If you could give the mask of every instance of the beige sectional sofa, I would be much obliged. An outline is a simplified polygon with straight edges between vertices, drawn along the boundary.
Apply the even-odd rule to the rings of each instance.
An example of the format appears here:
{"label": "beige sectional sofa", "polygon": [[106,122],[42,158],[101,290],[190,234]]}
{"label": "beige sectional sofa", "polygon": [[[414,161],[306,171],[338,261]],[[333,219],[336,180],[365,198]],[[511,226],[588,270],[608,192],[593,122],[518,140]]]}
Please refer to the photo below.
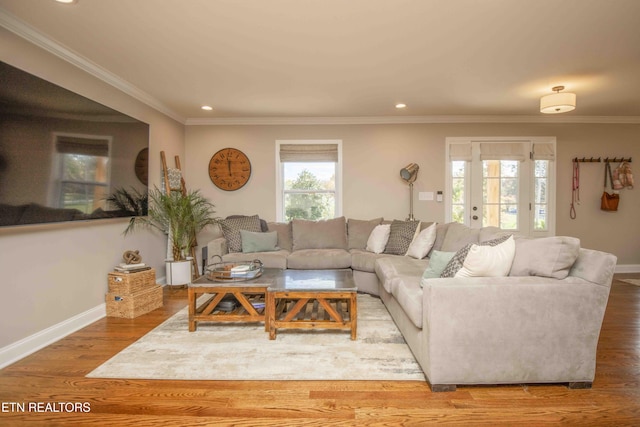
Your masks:
{"label": "beige sectional sofa", "polygon": [[[260,259],[267,267],[316,269],[325,268],[352,268],[358,290],[380,296],[424,372],[434,391],[452,391],[458,385],[532,383],[566,383],[572,388],[590,387],[595,375],[596,349],[617,258],[607,253],[581,248],[578,239],[567,237],[512,240],[516,251],[507,277],[470,277],[434,278],[423,277],[430,263],[430,258],[417,259],[401,255],[375,254],[365,250],[368,234],[382,219],[364,221],[339,219],[331,223],[269,223],[263,228],[277,233],[279,250],[259,253],[229,253],[223,233],[207,245],[208,259],[218,254],[225,261]],[[438,225],[435,242],[428,256],[459,253],[473,245],[490,244],[506,234],[495,227],[472,229],[456,223]],[[343,229],[342,237],[337,236],[336,229]],[[319,234],[313,234],[314,226]]]}

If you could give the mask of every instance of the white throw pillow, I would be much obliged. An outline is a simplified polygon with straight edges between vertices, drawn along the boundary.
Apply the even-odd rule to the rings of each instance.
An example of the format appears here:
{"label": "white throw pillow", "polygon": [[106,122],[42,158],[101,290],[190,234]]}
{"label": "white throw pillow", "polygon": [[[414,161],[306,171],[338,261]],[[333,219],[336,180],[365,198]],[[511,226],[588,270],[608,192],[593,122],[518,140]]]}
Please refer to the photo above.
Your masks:
{"label": "white throw pillow", "polygon": [[385,249],[389,238],[391,225],[389,224],[382,224],[378,225],[374,228],[369,236],[367,243],[366,250],[377,254],[382,253]]}
{"label": "white throw pillow", "polygon": [[495,246],[488,246],[472,245],[464,261],[463,266],[455,275],[455,277],[500,277],[508,275],[515,255],[515,242],[512,235],[507,240]]}
{"label": "white throw pillow", "polygon": [[433,224],[421,231],[411,243],[407,252],[406,255],[417,259],[421,259],[425,257],[429,252],[433,246],[435,242],[436,236],[436,228],[437,224],[433,222]]}

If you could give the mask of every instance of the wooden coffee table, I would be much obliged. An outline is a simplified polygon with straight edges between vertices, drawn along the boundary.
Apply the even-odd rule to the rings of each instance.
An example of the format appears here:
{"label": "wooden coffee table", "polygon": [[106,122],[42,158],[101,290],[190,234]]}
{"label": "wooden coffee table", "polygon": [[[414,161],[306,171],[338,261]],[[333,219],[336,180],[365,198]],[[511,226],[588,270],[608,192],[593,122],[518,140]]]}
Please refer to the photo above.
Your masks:
{"label": "wooden coffee table", "polygon": [[343,270],[282,270],[273,284],[267,288],[266,315],[266,327],[269,332],[269,339],[275,339],[277,329],[289,328],[298,329],[343,329],[350,330],[352,340],[356,340],[357,330],[357,289],[353,280],[352,269]]}
{"label": "wooden coffee table", "polygon": [[[235,282],[219,282],[208,279],[206,275],[202,276],[188,286],[189,332],[196,331],[198,322],[265,322],[266,329],[265,315],[266,293],[268,287],[273,284],[276,278],[281,276],[284,270],[279,269],[265,268],[263,274],[259,277],[251,280]],[[220,303],[226,295],[232,295],[239,305],[232,311],[221,310]],[[206,294],[211,294],[212,296],[198,306],[197,301],[199,297]]]}

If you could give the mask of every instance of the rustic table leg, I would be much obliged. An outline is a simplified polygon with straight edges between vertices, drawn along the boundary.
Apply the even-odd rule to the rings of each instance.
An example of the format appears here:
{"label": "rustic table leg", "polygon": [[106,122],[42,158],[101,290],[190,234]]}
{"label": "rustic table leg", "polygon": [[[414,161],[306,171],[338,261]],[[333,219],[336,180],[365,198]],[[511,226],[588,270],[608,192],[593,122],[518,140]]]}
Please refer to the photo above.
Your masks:
{"label": "rustic table leg", "polygon": [[351,296],[350,301],[349,299],[350,309],[351,332],[351,339],[356,341],[357,331],[357,294],[354,292]]}
{"label": "rustic table leg", "polygon": [[188,300],[189,322],[189,332],[195,332],[197,327],[195,319],[194,321],[196,307],[196,294],[194,288],[188,287]]}
{"label": "rustic table leg", "polygon": [[265,320],[265,326],[269,333],[269,339],[273,341],[276,337],[275,319],[276,307],[276,300],[274,292],[267,292],[266,299],[266,305],[265,309],[266,313]]}

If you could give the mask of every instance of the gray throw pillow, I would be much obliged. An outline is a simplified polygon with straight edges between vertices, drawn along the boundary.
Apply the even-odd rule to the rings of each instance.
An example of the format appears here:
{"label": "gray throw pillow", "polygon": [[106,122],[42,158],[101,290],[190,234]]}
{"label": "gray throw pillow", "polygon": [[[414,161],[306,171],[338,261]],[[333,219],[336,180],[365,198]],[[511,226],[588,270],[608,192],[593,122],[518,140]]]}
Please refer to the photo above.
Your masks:
{"label": "gray throw pillow", "polygon": [[515,255],[509,276],[537,276],[561,279],[567,277],[579,254],[580,248],[580,239],[566,236],[553,236],[555,237],[537,238],[533,239],[527,238],[520,238],[515,240],[516,248]]}
{"label": "gray throw pillow", "polygon": [[[469,243],[457,252],[451,259],[443,271],[440,277],[445,278],[450,278],[454,277],[457,272],[462,268],[465,260],[471,248],[475,243]],[[496,239],[476,244],[479,246],[495,246],[507,240],[512,235],[506,235]]]}
{"label": "gray throw pillow", "polygon": [[242,253],[264,252],[275,251],[280,249],[277,247],[278,235],[276,231],[268,232],[255,232],[243,230],[240,230],[240,232],[242,243]]}
{"label": "gray throw pillow", "polygon": [[247,216],[228,218],[221,221],[221,227],[228,246],[229,252],[242,252],[242,242],[240,232],[242,230],[257,232],[261,232],[261,225],[258,215]]}
{"label": "gray throw pillow", "polygon": [[386,254],[405,255],[407,252],[412,241],[416,234],[420,221],[403,221],[395,220],[391,223],[389,239],[385,248],[384,253]]}

